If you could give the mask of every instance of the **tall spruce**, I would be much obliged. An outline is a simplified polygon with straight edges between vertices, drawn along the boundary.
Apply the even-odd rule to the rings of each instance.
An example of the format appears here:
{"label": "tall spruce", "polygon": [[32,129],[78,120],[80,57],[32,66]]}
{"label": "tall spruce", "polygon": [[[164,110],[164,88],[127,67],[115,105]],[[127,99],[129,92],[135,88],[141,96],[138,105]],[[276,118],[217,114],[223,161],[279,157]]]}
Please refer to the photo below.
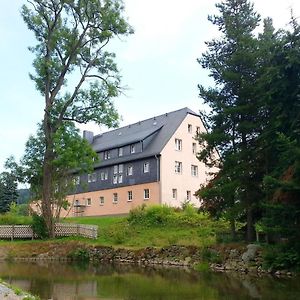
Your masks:
{"label": "tall spruce", "polygon": [[[247,225],[247,240],[254,240],[254,217],[261,194],[261,185],[262,176],[261,167],[256,158],[255,152],[257,144],[257,137],[261,129],[261,122],[259,113],[260,105],[256,92],[257,76],[259,65],[258,42],[253,33],[260,21],[260,16],[255,12],[252,4],[246,0],[227,0],[216,5],[220,13],[207,19],[217,26],[221,34],[220,38],[207,42],[208,51],[198,60],[202,67],[210,71],[210,76],[214,79],[215,87],[209,89],[199,84],[199,93],[205,104],[209,105],[211,112],[205,116],[208,124],[208,132],[200,134],[198,139],[203,148],[199,154],[199,159],[221,170],[208,187],[200,189],[197,193],[204,202],[204,207],[216,204],[220,212],[227,213],[232,224],[232,229],[234,234],[234,222],[237,217],[245,218]],[[215,149],[218,149],[218,156]]]}
{"label": "tall spruce", "polygon": [[43,121],[44,141],[45,148],[42,166],[42,212],[50,235],[54,236],[54,229],[51,208],[54,195],[55,169],[54,163],[57,157],[54,147],[56,133],[63,127],[63,123],[69,121],[83,123],[94,121],[99,124],[104,124],[111,127],[117,124],[118,115],[113,106],[112,98],[117,96],[120,90],[120,78],[117,67],[114,61],[115,54],[106,50],[110,41],[115,37],[131,34],[132,30],[123,16],[124,8],[121,0],[32,0],[22,7],[22,16],[29,29],[34,33],[37,40],[37,46],[29,48],[36,56],[34,62],[35,74],[30,75],[44,99],[45,104]]}

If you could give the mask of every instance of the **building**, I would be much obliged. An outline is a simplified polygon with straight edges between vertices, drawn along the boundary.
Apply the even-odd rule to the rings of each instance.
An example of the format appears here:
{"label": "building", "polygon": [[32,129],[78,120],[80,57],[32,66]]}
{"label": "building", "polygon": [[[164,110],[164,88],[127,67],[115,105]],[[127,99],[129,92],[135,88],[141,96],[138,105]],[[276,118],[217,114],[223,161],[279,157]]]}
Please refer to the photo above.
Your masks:
{"label": "building", "polygon": [[67,216],[83,216],[121,214],[127,213],[133,208],[144,203],[149,204],[163,204],[180,207],[183,202],[188,201],[199,207],[199,201],[194,195],[200,184],[207,181],[207,168],[196,157],[199,145],[195,139],[197,133],[205,130],[199,115],[187,108],[168,113],[98,135],[94,136],[92,132],[85,131],[84,136],[90,143],[99,156],[100,162],[94,165],[94,173],[82,175],[76,178],[77,188],[76,194],[68,196],[68,201],[72,204]]}

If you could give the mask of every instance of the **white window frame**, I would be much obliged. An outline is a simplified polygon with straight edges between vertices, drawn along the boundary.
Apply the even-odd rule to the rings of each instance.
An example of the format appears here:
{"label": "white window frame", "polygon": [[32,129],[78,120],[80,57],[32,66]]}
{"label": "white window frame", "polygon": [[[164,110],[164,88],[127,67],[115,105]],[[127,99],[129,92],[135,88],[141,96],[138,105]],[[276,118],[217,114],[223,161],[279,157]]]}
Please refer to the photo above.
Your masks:
{"label": "white window frame", "polygon": [[114,165],[113,168],[113,174],[118,174],[118,165]]}
{"label": "white window frame", "polygon": [[200,132],[200,127],[198,125],[196,128],[196,134],[198,135]]}
{"label": "white window frame", "polygon": [[112,198],[113,204],[117,204],[118,202],[118,193],[113,193],[113,200]]}
{"label": "white window frame", "polygon": [[100,178],[102,181],[109,179],[108,178],[108,172],[107,171],[103,171],[102,173],[101,171]]}
{"label": "white window frame", "polygon": [[196,165],[191,165],[191,175],[194,177],[198,177],[198,166]]}
{"label": "white window frame", "polygon": [[149,162],[145,162],[143,165],[143,173],[149,173],[150,171],[150,163]]}
{"label": "white window frame", "polygon": [[130,153],[133,154],[137,151],[136,150],[135,144],[131,144],[133,145],[130,145]]}
{"label": "white window frame", "polygon": [[175,138],[175,150],[178,151],[182,151],[182,139]]}
{"label": "white window frame", "polygon": [[130,202],[133,200],[133,192],[132,191],[128,191],[127,194],[127,201]]}
{"label": "white window frame", "polygon": [[188,133],[192,133],[192,124],[188,124]]}
{"label": "white window frame", "polygon": [[92,199],[91,198],[87,198],[86,201],[86,206],[91,206],[92,204]]}
{"label": "white window frame", "polygon": [[176,161],[175,162],[175,174],[182,174],[182,162]]}
{"label": "white window frame", "polygon": [[146,200],[150,199],[150,189],[146,188],[148,189],[144,189],[144,200]]}
{"label": "white window frame", "polygon": [[192,152],[195,156],[197,153],[197,143],[192,143]]}
{"label": "white window frame", "polygon": [[88,176],[88,183],[95,182],[97,181],[97,176],[96,172],[92,173],[89,173]]}
{"label": "white window frame", "polygon": [[123,174],[118,174],[118,183],[123,183]]}
{"label": "white window frame", "polygon": [[118,167],[118,171],[119,173],[123,173],[124,167],[124,165],[123,164],[119,164]]}
{"label": "white window frame", "polygon": [[104,160],[110,159],[110,152],[111,151],[108,150],[104,151]]}
{"label": "white window frame", "polygon": [[113,177],[113,184],[117,184],[118,182],[118,174],[114,174]]}
{"label": "white window frame", "polygon": [[105,197],[104,196],[100,196],[99,198],[99,202],[100,206],[103,206],[105,202]]}
{"label": "white window frame", "polygon": [[128,176],[132,176],[133,174],[133,166],[131,165],[130,164],[127,168],[127,174]]}
{"label": "white window frame", "polygon": [[121,157],[123,156],[123,147],[119,147],[121,148],[118,148],[118,156]]}

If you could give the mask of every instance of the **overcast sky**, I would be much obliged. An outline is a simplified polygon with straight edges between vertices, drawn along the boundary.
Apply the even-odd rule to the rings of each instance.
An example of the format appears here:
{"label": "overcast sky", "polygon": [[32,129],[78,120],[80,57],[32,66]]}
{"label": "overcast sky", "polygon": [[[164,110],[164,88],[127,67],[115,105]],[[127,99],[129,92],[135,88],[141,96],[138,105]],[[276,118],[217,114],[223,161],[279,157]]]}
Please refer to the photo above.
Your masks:
{"label": "overcast sky", "polygon": [[[206,71],[202,70],[196,60],[205,50],[205,42],[217,35],[216,29],[207,20],[207,15],[217,13],[215,6],[216,0],[125,0],[126,12],[130,23],[135,30],[135,34],[121,41],[114,44],[117,60],[123,79],[122,84],[127,87],[126,96],[121,96],[114,101],[122,117],[121,125],[125,125],[187,106],[197,112],[201,107],[201,102],[198,96],[197,83],[207,85],[212,84]],[[32,34],[27,28],[20,15],[20,8],[25,0],[1,0],[0,7],[0,34],[2,42],[0,49],[1,68],[0,97],[0,171],[6,158],[12,154],[18,159],[24,151],[24,145],[30,134],[34,134],[36,130],[36,124],[42,119],[43,111],[43,99],[35,90],[33,82],[29,80],[28,74],[32,69],[32,63],[33,57],[26,47],[36,44]],[[273,18],[275,27],[285,27],[289,21],[291,7],[296,17],[300,17],[300,0],[254,0],[255,8],[263,17],[269,16]],[[102,129],[94,125],[86,125],[84,129],[91,129],[98,133]]]}

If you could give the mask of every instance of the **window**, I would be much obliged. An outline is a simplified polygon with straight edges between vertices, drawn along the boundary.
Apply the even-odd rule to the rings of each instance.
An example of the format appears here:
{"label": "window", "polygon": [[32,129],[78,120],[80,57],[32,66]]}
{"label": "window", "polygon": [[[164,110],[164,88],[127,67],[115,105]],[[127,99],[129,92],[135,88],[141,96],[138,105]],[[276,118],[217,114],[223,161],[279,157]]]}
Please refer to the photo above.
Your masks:
{"label": "window", "polygon": [[128,176],[132,176],[133,174],[133,166],[131,165],[127,167],[127,174]]}
{"label": "window", "polygon": [[128,200],[126,201],[132,201],[133,197],[133,195],[132,191],[128,191]]}
{"label": "window", "polygon": [[197,177],[198,175],[198,166],[194,165],[191,165],[191,175]]}
{"label": "window", "polygon": [[123,173],[124,166],[122,165],[124,164],[120,164],[119,166],[118,164],[118,171],[119,173]]}
{"label": "window", "polygon": [[105,201],[104,197],[102,196],[101,195],[99,199],[100,201],[100,205],[103,206]]}
{"label": "window", "polygon": [[146,200],[150,198],[150,190],[148,189],[144,189],[144,200]]}
{"label": "window", "polygon": [[118,183],[122,183],[123,181],[123,176],[124,175],[120,174],[118,176]]}
{"label": "window", "polygon": [[104,160],[110,159],[110,151],[104,151]]}
{"label": "window", "polygon": [[194,143],[192,145],[192,153],[196,155],[197,153],[197,145],[198,144]]}
{"label": "window", "polygon": [[176,161],[175,162],[175,173],[178,174],[182,174],[182,162]]}
{"label": "window", "polygon": [[150,166],[149,162],[145,162],[143,165],[143,171],[144,173],[148,173],[149,171],[149,166]]}
{"label": "window", "polygon": [[188,201],[191,200],[191,191],[187,191],[187,199]]}
{"label": "window", "polygon": [[113,193],[113,204],[117,204],[118,202],[118,194],[117,193]]}
{"label": "window", "polygon": [[76,199],[74,205],[75,206],[79,206],[80,203],[78,199]]}
{"label": "window", "polygon": [[197,126],[196,129],[196,134],[198,135],[200,132],[200,127]]}
{"label": "window", "polygon": [[182,150],[182,140],[180,139],[175,139],[175,150],[180,151]]}
{"label": "window", "polygon": [[73,180],[74,184],[75,185],[79,185],[80,183],[80,176],[74,176]]}
{"label": "window", "polygon": [[87,198],[86,203],[87,206],[91,206],[92,201],[91,198]]}
{"label": "window", "polygon": [[115,174],[113,176],[113,184],[117,184],[118,182],[118,176],[119,175]]}
{"label": "window", "polygon": [[113,174],[117,174],[118,172],[118,165],[115,165],[113,168]]}
{"label": "window", "polygon": [[88,174],[88,180],[89,184],[91,182],[96,182],[97,176],[97,174],[95,173],[90,173],[92,174]]}
{"label": "window", "polygon": [[118,155],[119,157],[123,156],[123,148],[122,147],[118,149]]}
{"label": "window", "polygon": [[177,199],[177,189],[172,189],[172,197],[173,199]]}
{"label": "window", "polygon": [[135,150],[135,145],[130,145],[130,153],[133,154],[135,153],[136,149]]}
{"label": "window", "polygon": [[102,180],[107,180],[108,178],[108,172],[106,171],[102,172],[101,171],[100,178]]}
{"label": "window", "polygon": [[188,133],[192,133],[192,125],[190,124],[188,124]]}

